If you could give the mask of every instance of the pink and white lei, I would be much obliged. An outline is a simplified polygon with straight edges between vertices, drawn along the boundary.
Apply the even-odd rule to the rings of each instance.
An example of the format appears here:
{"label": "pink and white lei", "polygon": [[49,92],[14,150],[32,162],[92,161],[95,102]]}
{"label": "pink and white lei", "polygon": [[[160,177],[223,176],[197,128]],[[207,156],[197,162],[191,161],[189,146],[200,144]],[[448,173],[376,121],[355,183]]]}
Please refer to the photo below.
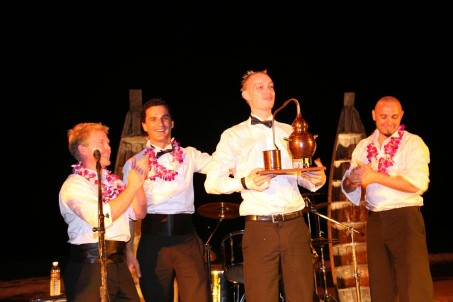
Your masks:
{"label": "pink and white lei", "polygon": [[[106,169],[102,169],[102,175],[104,176],[101,184],[102,188],[102,202],[107,203],[112,199],[119,195],[126,187],[126,186],[119,177]],[[72,165],[74,174],[77,174],[85,178],[95,185],[98,185],[98,181],[97,172],[83,167],[80,161],[78,164]]]}
{"label": "pink and white lei", "polygon": [[389,142],[384,146],[384,155],[377,159],[379,153],[373,141],[367,147],[367,157],[368,161],[374,165],[376,165],[372,163],[378,161],[378,170],[376,171],[383,173],[388,174],[388,168],[394,165],[393,158],[397,151],[400,143],[404,134],[404,130],[405,126],[401,124],[398,130],[398,137],[391,137]]}
{"label": "pink and white lei", "polygon": [[183,152],[180,147],[180,145],[174,138],[171,143],[173,149],[171,153],[173,157],[172,166],[173,169],[168,169],[158,163],[156,156],[155,150],[151,145],[148,137],[147,144],[149,146],[145,151],[145,155],[149,154],[148,155],[149,171],[147,179],[150,179],[151,181],[155,181],[157,176],[165,181],[171,181],[175,179],[175,176],[179,173],[175,170],[180,163],[183,163]]}

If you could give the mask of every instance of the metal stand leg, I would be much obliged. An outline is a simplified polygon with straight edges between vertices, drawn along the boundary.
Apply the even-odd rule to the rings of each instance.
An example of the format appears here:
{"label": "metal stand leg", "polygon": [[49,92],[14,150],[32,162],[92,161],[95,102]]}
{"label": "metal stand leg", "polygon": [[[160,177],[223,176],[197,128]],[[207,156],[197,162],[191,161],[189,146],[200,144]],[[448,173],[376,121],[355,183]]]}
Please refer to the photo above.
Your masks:
{"label": "metal stand leg", "polygon": [[[320,264],[319,271],[322,278],[323,293],[318,293],[318,288],[316,270],[316,266],[314,266],[314,278],[315,292],[316,298],[320,301],[331,301],[338,302],[335,297],[329,294],[328,291],[325,262],[324,257],[324,246],[327,242],[323,236],[323,231],[321,231],[320,219],[318,215],[316,224],[317,228],[317,234],[318,236],[316,241],[313,241],[313,243],[316,242],[319,248],[320,253],[319,257],[315,249],[312,253],[316,255],[318,267]],[[305,197],[307,206],[311,206],[311,203],[307,196]],[[309,224],[310,231],[311,233],[311,225]],[[314,249],[313,244],[311,249]],[[309,215],[308,218],[309,220]]]}
{"label": "metal stand leg", "polygon": [[338,302],[338,300],[333,296],[328,293],[327,279],[326,276],[326,269],[324,257],[324,249],[322,244],[319,249],[320,251],[320,266],[319,270],[322,276],[323,286],[323,292],[317,295],[320,299],[320,301],[331,301]]}
{"label": "metal stand leg", "polygon": [[238,283],[234,283],[234,286],[235,290],[233,294],[233,302],[244,302],[245,300],[245,292],[241,297],[240,292],[240,284]]}
{"label": "metal stand leg", "polygon": [[[342,226],[349,230],[351,235],[351,241],[353,249],[353,257],[354,271],[354,275],[356,283],[356,288],[357,302],[361,302],[362,300],[361,290],[360,283],[360,276],[357,263],[356,256],[356,244],[354,240],[354,233],[357,233],[365,237],[365,234],[355,229],[351,226],[346,225],[317,212],[316,208],[312,206],[310,200],[306,201],[310,206],[310,211],[318,216],[318,230],[319,228],[319,216],[334,223]],[[330,295],[326,295],[326,288],[325,286],[324,298],[328,299]],[[336,300],[321,300],[324,301],[338,301]],[[321,255],[321,259],[323,260],[323,255]],[[321,269],[325,268],[323,264]],[[321,254],[322,252],[322,246],[321,248]],[[320,235],[322,234],[320,231]],[[325,272],[324,277],[325,279]],[[318,241],[321,242],[323,241]]]}
{"label": "metal stand leg", "polygon": [[208,281],[210,285],[210,289],[212,293],[213,288],[213,284],[211,278],[211,254],[210,256],[211,251],[211,247],[210,242],[214,234],[217,230],[221,223],[223,219],[221,218],[218,222],[215,228],[208,239],[205,245],[205,249],[207,258],[207,263],[208,277]]}
{"label": "metal stand leg", "polygon": [[[316,296],[316,299],[318,301],[319,296],[317,292],[318,285],[317,278],[316,265],[318,265],[319,259],[318,253],[311,243],[310,245],[312,252],[312,254],[313,262],[315,258],[316,259],[316,263],[314,262],[313,270],[314,286],[314,300]],[[307,224],[311,235],[313,234],[312,229],[310,214],[310,212],[306,212],[307,218]],[[309,207],[309,205],[308,201],[309,201],[308,197],[304,197],[305,202],[307,207]]]}

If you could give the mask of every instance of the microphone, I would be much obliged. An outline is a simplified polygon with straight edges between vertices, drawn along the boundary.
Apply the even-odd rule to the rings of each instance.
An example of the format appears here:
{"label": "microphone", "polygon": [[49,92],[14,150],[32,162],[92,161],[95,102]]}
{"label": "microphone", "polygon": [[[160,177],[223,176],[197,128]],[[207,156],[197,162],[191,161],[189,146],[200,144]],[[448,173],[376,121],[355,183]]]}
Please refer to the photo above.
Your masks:
{"label": "microphone", "polygon": [[101,154],[99,149],[98,148],[94,148],[92,152],[94,157],[95,157],[96,161],[100,161]]}

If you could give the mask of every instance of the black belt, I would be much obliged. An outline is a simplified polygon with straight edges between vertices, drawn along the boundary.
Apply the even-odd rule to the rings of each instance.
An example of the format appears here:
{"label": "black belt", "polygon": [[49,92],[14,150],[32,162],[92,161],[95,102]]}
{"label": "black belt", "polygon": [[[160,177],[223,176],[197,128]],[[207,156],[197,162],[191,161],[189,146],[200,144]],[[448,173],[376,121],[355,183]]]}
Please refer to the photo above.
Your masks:
{"label": "black belt", "polygon": [[[80,262],[91,263],[100,262],[99,255],[98,243],[91,243],[78,245],[71,244],[70,255],[71,261]],[[125,252],[126,242],[122,241],[105,240],[105,250],[106,262],[121,263],[125,261]]]}
{"label": "black belt", "polygon": [[184,235],[195,232],[192,218],[192,214],[147,214],[141,223],[141,235],[162,236],[173,236]]}
{"label": "black belt", "polygon": [[282,222],[294,219],[302,216],[302,211],[297,211],[293,212],[284,214],[268,215],[247,215],[246,217],[246,221],[271,221],[274,223]]}

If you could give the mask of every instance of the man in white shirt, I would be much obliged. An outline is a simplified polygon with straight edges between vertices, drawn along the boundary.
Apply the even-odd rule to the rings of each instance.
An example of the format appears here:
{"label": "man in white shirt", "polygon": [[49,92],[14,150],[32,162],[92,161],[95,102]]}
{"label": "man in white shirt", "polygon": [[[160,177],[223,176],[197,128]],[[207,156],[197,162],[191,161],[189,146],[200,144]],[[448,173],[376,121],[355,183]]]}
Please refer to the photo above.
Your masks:
{"label": "man in white shirt", "polygon": [[[305,203],[298,186],[315,191],[324,185],[326,178],[324,170],[306,171],[298,175],[258,174],[263,168],[263,151],[275,149],[272,132],[272,110],[275,100],[274,84],[266,71],[249,71],[244,75],[242,83],[242,96],[251,108],[251,118],[224,131],[215,151],[212,155],[216,166],[208,172],[205,184],[206,192],[214,194],[228,194],[240,191],[243,200],[240,206],[240,215],[245,217],[245,226],[242,243],[245,297],[247,302],[273,302],[278,301],[281,289],[279,279],[282,278],[285,301],[295,301],[312,302],[314,290],[312,253],[310,247],[311,235],[302,214]],[[284,139],[289,137],[293,130],[291,125],[274,121],[275,142],[281,151],[281,169],[293,169],[293,164]],[[323,166],[319,160],[315,160],[316,166]],[[264,124],[259,122],[267,119],[271,122]]]}
{"label": "man in white shirt", "polygon": [[164,100],[159,98],[153,98],[143,105],[141,113],[142,126],[148,135],[146,148],[126,162],[123,169],[124,179],[129,173],[132,159],[138,160],[147,154],[149,158],[149,173],[144,185],[144,189],[147,201],[147,214],[141,223],[141,235],[137,250],[137,259],[134,255],[132,239],[128,244],[128,263],[131,270],[135,269],[140,279],[140,289],[146,301],[174,302],[174,281],[175,277],[178,287],[178,294],[181,301],[209,302],[210,298],[210,288],[207,267],[204,261],[204,245],[197,233],[193,224],[192,217],[195,210],[194,205],[194,197],[193,176],[195,172],[205,174],[211,162],[211,156],[192,147],[183,147],[170,135],[175,123],[168,103]]}
{"label": "man in white shirt", "polygon": [[[100,220],[99,205],[102,201],[102,212],[104,225],[105,263],[107,284],[103,284],[109,301],[134,301],[139,302],[139,296],[125,260],[125,251],[126,243],[131,237],[129,227],[129,221],[143,218],[146,213],[146,202],[143,190],[143,184],[148,171],[146,158],[138,162],[131,161],[131,172],[128,179],[129,184],[127,187],[120,178],[106,169],[110,164],[111,150],[108,137],[108,127],[100,123],[79,123],[68,131],[68,145],[70,153],[79,162],[72,166],[73,170],[61,187],[59,197],[60,212],[68,226],[68,242],[70,246],[70,258],[63,274],[66,296],[68,301],[101,301],[100,291],[102,278],[99,250],[100,232],[103,230],[94,231],[99,225]],[[102,196],[99,195],[98,172],[101,176],[101,184]]]}
{"label": "man in white shirt", "polygon": [[430,269],[424,220],[420,208],[423,204],[422,194],[428,189],[430,153],[428,148],[419,136],[407,131],[401,121],[404,113],[400,101],[392,96],[385,96],[378,100],[372,114],[377,128],[372,134],[358,143],[352,154],[350,167],[345,173],[341,184],[343,193],[354,205],[359,205],[362,194],[365,194],[366,207],[369,211],[367,225],[367,253],[371,300],[377,302],[398,301],[419,302],[434,301],[433,285]]}

